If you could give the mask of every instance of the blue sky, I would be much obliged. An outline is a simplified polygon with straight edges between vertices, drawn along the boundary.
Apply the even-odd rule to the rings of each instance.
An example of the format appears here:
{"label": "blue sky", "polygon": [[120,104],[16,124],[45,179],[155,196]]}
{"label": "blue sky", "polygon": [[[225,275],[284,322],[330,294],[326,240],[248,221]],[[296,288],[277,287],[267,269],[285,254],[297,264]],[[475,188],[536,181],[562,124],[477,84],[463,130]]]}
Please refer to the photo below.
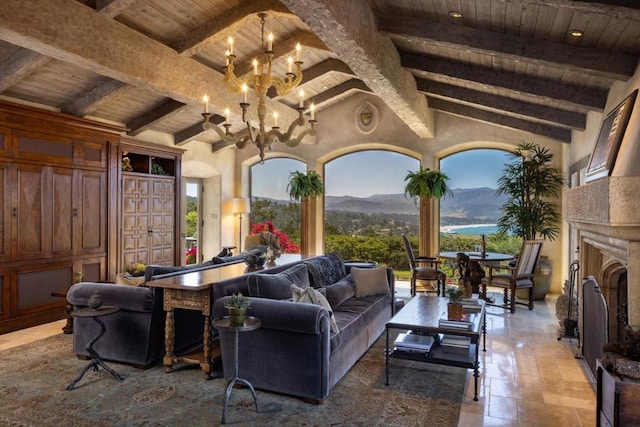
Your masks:
{"label": "blue sky", "polygon": [[[357,197],[368,197],[374,194],[383,194],[404,193],[404,178],[408,172],[417,170],[419,166],[418,160],[401,154],[385,151],[366,151],[346,155],[332,161],[325,166],[326,195],[335,196],[349,195]],[[501,175],[506,159],[506,152],[495,150],[482,149],[461,152],[441,160],[441,169],[450,177],[449,188],[471,188],[486,187],[495,188],[497,179]],[[252,168],[252,195],[285,200],[289,199],[286,189],[290,171],[304,170],[304,165],[295,160],[281,158],[269,160]]]}

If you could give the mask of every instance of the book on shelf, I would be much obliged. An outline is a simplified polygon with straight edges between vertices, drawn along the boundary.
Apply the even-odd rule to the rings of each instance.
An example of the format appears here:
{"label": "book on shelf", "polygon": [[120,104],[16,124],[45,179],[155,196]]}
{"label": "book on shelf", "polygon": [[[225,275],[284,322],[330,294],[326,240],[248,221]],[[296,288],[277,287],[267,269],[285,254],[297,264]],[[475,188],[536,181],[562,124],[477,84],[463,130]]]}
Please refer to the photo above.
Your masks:
{"label": "book on shelf", "polygon": [[439,326],[442,327],[459,329],[470,330],[472,329],[477,313],[464,313],[460,319],[450,319],[445,317],[439,318]]}
{"label": "book on shelf", "polygon": [[439,339],[440,345],[445,347],[458,348],[469,348],[471,343],[471,338],[469,337],[460,336],[447,334],[440,334]]}
{"label": "book on shelf", "polygon": [[431,350],[431,348],[435,341],[433,336],[413,334],[407,333],[400,333],[394,342],[395,347],[400,350],[405,351],[412,351],[427,352]]}

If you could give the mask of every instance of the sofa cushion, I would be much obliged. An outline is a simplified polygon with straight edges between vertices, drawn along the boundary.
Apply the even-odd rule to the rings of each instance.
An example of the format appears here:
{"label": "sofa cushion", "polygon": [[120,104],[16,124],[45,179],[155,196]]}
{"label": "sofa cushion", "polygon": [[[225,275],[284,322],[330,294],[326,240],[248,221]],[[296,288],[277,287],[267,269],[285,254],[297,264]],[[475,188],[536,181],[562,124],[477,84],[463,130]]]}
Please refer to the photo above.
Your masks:
{"label": "sofa cushion", "polygon": [[313,288],[320,288],[330,285],[344,278],[346,274],[345,268],[342,260],[338,254],[334,252],[329,254],[311,259],[304,262],[307,266],[309,270],[310,283]]}
{"label": "sofa cushion", "polygon": [[319,291],[311,287],[301,288],[293,284],[290,286],[293,302],[309,303],[323,307],[330,313],[330,327],[332,334],[337,334],[339,330],[331,307],[325,296]]}
{"label": "sofa cushion", "polygon": [[248,284],[249,296],[276,299],[287,299],[291,298],[291,291],[290,286],[294,284],[301,288],[309,287],[309,276],[307,267],[303,264],[298,264],[288,269],[276,274],[261,273],[248,275]]}
{"label": "sofa cushion", "polygon": [[330,337],[330,351],[332,354],[336,351],[346,342],[350,341],[362,328],[366,328],[379,313],[384,310],[390,310],[390,296],[378,295],[360,298],[351,298],[344,302],[338,307],[334,309],[334,316],[340,332]]}
{"label": "sofa cushion", "polygon": [[351,275],[353,276],[355,288],[355,297],[363,297],[375,295],[390,295],[390,290],[387,275],[387,268],[383,266],[379,267],[373,268],[351,268]]}
{"label": "sofa cushion", "polygon": [[355,291],[353,279],[352,275],[349,275],[341,280],[322,289],[325,291],[327,299],[332,307],[336,307],[345,301],[355,296]]}

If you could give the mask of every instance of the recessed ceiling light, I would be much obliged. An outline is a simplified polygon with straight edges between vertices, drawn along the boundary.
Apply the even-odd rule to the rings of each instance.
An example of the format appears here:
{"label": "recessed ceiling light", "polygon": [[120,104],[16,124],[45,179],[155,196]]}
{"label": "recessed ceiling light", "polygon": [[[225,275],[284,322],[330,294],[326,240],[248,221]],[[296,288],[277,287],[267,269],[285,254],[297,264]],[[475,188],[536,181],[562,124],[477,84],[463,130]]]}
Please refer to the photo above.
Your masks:
{"label": "recessed ceiling light", "polygon": [[458,11],[453,10],[448,12],[449,16],[453,18],[458,19],[462,17],[462,13]]}
{"label": "recessed ceiling light", "polygon": [[573,37],[582,37],[584,33],[580,30],[569,30],[569,35]]}

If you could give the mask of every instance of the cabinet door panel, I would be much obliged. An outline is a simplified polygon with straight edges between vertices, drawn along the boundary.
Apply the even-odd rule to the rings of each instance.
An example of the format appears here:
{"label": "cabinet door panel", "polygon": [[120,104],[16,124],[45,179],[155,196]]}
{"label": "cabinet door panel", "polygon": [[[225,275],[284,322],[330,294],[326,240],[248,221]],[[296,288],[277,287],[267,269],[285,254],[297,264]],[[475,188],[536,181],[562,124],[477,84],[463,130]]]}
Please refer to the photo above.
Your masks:
{"label": "cabinet door panel", "polygon": [[78,227],[77,236],[80,236],[76,250],[82,253],[103,253],[106,249],[106,197],[107,193],[106,182],[106,176],[104,172],[82,171],[78,171],[78,181],[80,198],[79,207],[76,212],[76,223]]}
{"label": "cabinet door panel", "polygon": [[149,256],[149,244],[151,227],[149,221],[150,183],[148,177],[123,176],[123,192],[122,205],[123,209],[122,222],[122,247],[123,265],[126,266],[138,262],[146,264],[150,263]]}
{"label": "cabinet door panel", "polygon": [[2,205],[0,208],[0,262],[9,261],[10,257],[11,239],[11,217],[13,210],[13,204],[11,200],[11,165],[0,163],[0,198]]}
{"label": "cabinet door panel", "polygon": [[59,256],[61,255],[72,254],[74,237],[73,220],[74,205],[73,200],[73,169],[67,169],[57,168],[52,171],[51,211],[49,211],[52,218],[52,249],[54,254]]}
{"label": "cabinet door panel", "polygon": [[175,197],[174,186],[176,181],[160,178],[152,178],[151,209],[151,217],[153,234],[152,241],[152,263],[157,264],[169,265],[173,264],[174,252],[174,233]]}
{"label": "cabinet door panel", "polygon": [[48,208],[45,194],[49,193],[49,187],[47,169],[38,166],[18,165],[16,183],[17,203],[13,233],[14,250],[13,259],[36,258],[47,256],[51,249],[51,223],[47,217]]}

